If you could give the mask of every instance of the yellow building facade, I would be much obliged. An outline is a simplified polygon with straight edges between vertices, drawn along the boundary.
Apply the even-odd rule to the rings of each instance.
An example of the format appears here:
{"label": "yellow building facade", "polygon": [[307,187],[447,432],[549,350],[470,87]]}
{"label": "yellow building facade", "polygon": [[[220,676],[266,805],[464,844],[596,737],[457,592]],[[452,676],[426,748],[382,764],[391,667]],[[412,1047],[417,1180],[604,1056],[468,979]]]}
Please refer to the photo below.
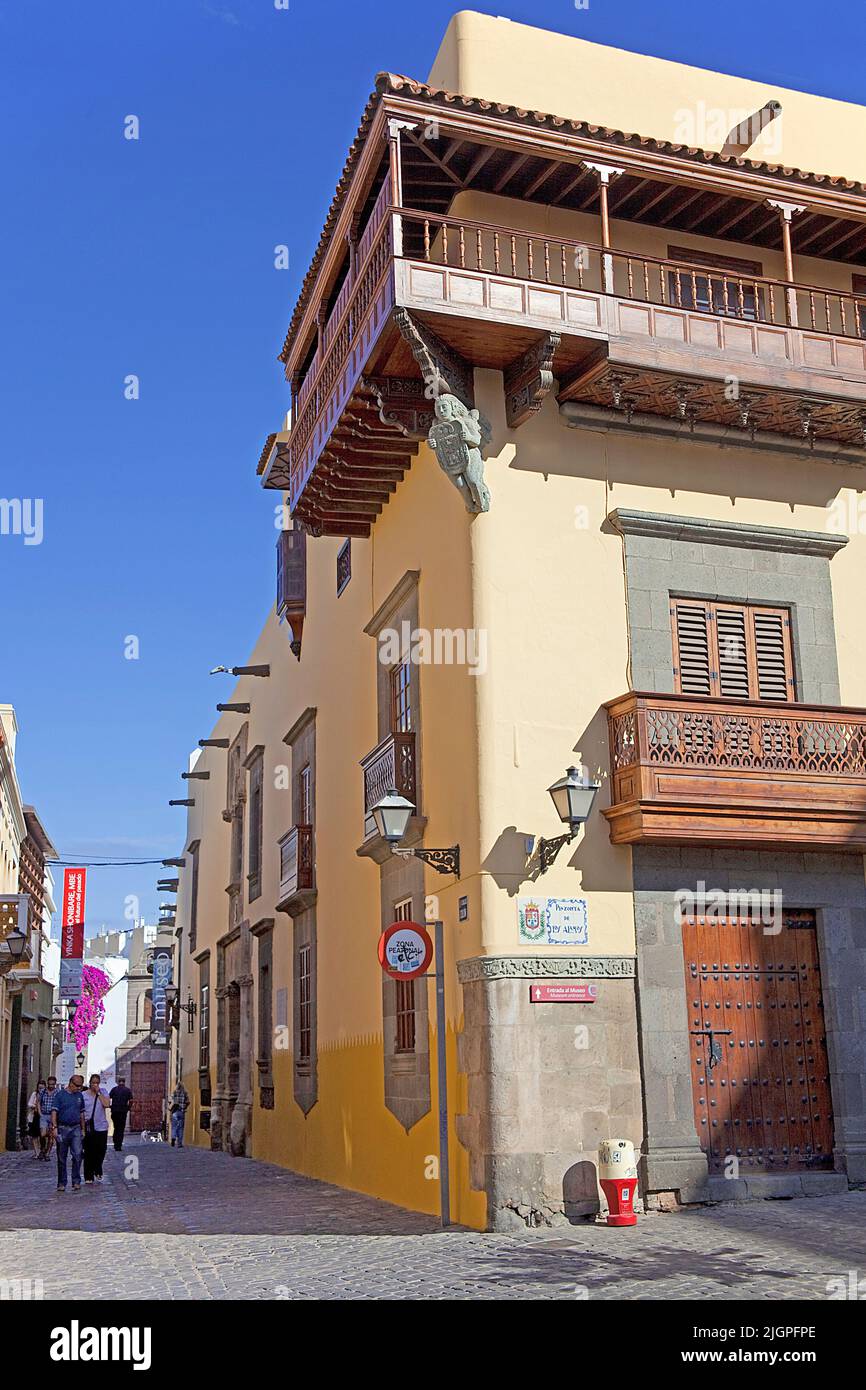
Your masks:
{"label": "yellow building facade", "polygon": [[[376,958],[381,931],[394,920],[443,921],[451,1219],[480,1229],[563,1222],[598,1210],[597,1149],[603,1138],[629,1139],[641,1153],[641,1193],[648,1202],[833,1191],[866,1177],[862,994],[866,975],[866,669],[856,626],[866,559],[861,525],[866,383],[866,110],[601,46],[471,13],[452,19],[427,83],[379,75],[282,349],[292,400],[286,428],[267,437],[258,472],[275,497],[279,598],[185,784],[190,804],[178,893],[183,993],[196,1006],[195,1027],[177,1034],[193,1139],[435,1214],[441,1199],[434,979],[392,980]],[[393,788],[413,807],[402,849],[460,849],[459,877],[388,845],[371,810]],[[547,790],[573,765],[598,790],[587,819],[563,828]]]}

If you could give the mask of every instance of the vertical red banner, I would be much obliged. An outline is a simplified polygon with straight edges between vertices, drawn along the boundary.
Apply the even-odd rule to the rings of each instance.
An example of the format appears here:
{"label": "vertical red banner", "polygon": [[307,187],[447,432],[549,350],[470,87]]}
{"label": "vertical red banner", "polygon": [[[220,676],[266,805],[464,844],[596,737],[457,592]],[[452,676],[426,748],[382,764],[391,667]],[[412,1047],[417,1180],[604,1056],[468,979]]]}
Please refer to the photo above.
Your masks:
{"label": "vertical red banner", "polygon": [[65,868],[64,873],[62,905],[61,959],[82,959],[84,951],[84,937],[86,874],[86,868]]}

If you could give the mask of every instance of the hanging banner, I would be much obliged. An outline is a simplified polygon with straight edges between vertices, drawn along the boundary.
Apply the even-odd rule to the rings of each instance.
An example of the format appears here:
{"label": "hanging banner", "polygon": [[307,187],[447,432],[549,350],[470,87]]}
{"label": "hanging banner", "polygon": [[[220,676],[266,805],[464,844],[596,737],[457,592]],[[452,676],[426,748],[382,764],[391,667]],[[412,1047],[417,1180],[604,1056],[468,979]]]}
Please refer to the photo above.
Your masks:
{"label": "hanging banner", "polygon": [[169,946],[158,946],[154,949],[152,963],[152,1008],[150,1041],[153,1046],[166,1047],[170,1045],[170,1023],[165,992],[167,986],[172,984],[173,974],[173,948]]}
{"label": "hanging banner", "polygon": [[77,999],[81,996],[83,966],[86,878],[86,868],[65,868],[61,909],[61,950],[59,992],[60,999]]}

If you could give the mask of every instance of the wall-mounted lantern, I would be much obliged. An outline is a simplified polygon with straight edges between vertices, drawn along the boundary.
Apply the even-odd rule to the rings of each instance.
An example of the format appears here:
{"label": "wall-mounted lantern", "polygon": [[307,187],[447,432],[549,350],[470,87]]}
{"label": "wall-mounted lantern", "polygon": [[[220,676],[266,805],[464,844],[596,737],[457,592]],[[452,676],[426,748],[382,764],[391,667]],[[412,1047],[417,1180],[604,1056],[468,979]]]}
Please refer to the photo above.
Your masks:
{"label": "wall-mounted lantern", "polygon": [[562,846],[575,838],[580,828],[588,819],[600,784],[591,780],[585,768],[570,767],[563,778],[554,783],[548,790],[560,819],[570,827],[565,834],[553,839],[539,839],[540,873],[544,873],[554,862]]}
{"label": "wall-mounted lantern", "polygon": [[391,847],[394,853],[403,857],[417,857],[439,873],[460,877],[460,849],[458,845],[445,849],[399,848],[400,843],[404,837],[411,817],[415,810],[414,804],[398,794],[394,787],[370,809],[378,833]]}

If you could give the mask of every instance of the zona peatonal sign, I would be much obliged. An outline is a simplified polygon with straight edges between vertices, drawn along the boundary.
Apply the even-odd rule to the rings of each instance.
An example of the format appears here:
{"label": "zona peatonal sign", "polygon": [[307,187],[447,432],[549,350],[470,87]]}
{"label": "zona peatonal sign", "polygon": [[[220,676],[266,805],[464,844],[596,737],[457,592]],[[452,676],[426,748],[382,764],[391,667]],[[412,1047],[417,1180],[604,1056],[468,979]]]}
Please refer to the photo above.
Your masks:
{"label": "zona peatonal sign", "polygon": [[431,962],[433,954],[433,944],[430,935],[422,924],[412,921],[397,921],[383,931],[379,939],[378,956],[382,969],[392,977],[406,980],[415,978],[425,973]]}

